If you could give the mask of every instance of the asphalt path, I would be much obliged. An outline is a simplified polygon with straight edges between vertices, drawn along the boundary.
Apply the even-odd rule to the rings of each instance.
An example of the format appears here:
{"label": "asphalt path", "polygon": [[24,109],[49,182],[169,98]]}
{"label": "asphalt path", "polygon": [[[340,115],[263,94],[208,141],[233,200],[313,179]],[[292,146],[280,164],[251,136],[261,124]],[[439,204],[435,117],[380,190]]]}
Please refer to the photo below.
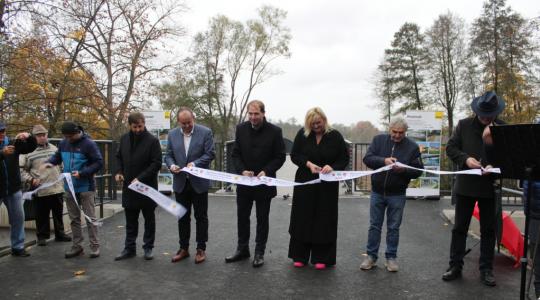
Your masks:
{"label": "asphalt path", "polygon": [[[367,271],[360,270],[359,266],[364,256],[369,220],[369,199],[360,197],[345,197],[340,199],[337,266],[320,272],[311,266],[295,269],[287,255],[289,237],[288,230],[291,200],[273,199],[270,220],[270,232],[264,266],[255,270],[250,260],[229,264],[224,263],[224,257],[232,253],[236,245],[236,204],[233,196],[210,196],[209,205],[210,228],[206,262],[194,265],[195,226],[192,218],[192,246],[190,259],[173,264],[169,261],[178,248],[177,220],[164,211],[157,210],[157,226],[155,260],[145,261],[142,256],[142,215],[140,221],[137,257],[115,263],[114,258],[123,248],[125,222],[123,213],[106,220],[100,232],[101,244],[101,257],[91,260],[87,255],[67,260],[63,254],[70,244],[51,242],[45,247],[32,247],[28,259],[9,256],[0,258],[0,299],[334,299],[516,299],[519,295],[520,270],[513,268],[513,260],[501,254],[495,256],[496,287],[486,287],[480,283],[478,267],[479,246],[474,247],[466,258],[463,278],[453,282],[443,282],[440,277],[447,267],[451,228],[440,215],[442,209],[449,207],[445,201],[411,200],[407,202],[401,232],[398,256],[400,271],[396,273],[387,272],[384,267],[384,258],[379,260],[377,269]],[[253,209],[252,222],[252,254],[253,250],[255,218]],[[384,257],[385,229],[383,234],[380,256]],[[469,238],[470,247],[477,241]],[[83,275],[74,275],[81,270]],[[86,238],[85,249],[88,253]]]}

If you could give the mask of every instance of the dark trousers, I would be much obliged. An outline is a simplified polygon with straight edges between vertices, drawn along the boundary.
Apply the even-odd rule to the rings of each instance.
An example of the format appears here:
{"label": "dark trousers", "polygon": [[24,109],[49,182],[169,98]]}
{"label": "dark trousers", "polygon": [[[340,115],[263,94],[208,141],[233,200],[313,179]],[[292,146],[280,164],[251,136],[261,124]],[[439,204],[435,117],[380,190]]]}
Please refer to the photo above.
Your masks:
{"label": "dark trousers", "polygon": [[138,235],[139,221],[139,212],[142,211],[145,223],[144,224],[143,249],[152,249],[154,246],[156,226],[155,221],[154,207],[148,207],[140,209],[140,208],[133,209],[125,208],[126,226],[126,230],[125,249],[129,251],[136,252],[136,240]]}
{"label": "dark trousers", "polygon": [[191,207],[193,206],[195,221],[196,219],[196,235],[197,249],[206,250],[206,243],[208,240],[208,230],[209,224],[207,210],[208,212],[208,192],[201,193],[197,193],[192,187],[189,180],[187,180],[184,189],[181,193],[175,193],[176,201],[186,208],[187,212],[178,222],[179,240],[180,248],[187,250],[189,247],[191,227]]}
{"label": "dark trousers", "polygon": [[289,247],[288,257],[292,259],[296,262],[301,262],[307,264],[311,257],[311,264],[322,263],[328,265],[336,265],[336,242],[324,244],[318,244],[308,243],[301,241],[296,240],[291,237]]}
{"label": "dark trousers", "polygon": [[50,236],[50,220],[49,216],[51,211],[52,211],[53,222],[54,226],[55,236],[59,236],[64,235],[63,212],[63,194],[60,193],[41,197],[37,197],[34,199],[36,207],[36,222],[37,236],[38,240],[43,239],[48,239]]}
{"label": "dark trousers", "polygon": [[530,257],[534,259],[532,263],[534,271],[533,270],[534,278],[534,286],[535,290],[536,298],[540,298],[540,243],[539,245],[540,239],[540,219],[532,218],[534,217],[529,216],[529,249]]}
{"label": "dark trousers", "polygon": [[250,230],[250,218],[253,202],[256,202],[256,214],[257,222],[255,243],[256,241],[255,253],[258,254],[264,255],[269,231],[269,217],[271,198],[262,198],[256,199],[244,196],[237,196],[237,209],[238,243],[238,250],[249,250]]}
{"label": "dark trousers", "polygon": [[452,231],[452,237],[450,255],[450,266],[462,268],[464,263],[463,259],[465,255],[466,247],[466,239],[476,200],[478,202],[480,213],[480,226],[481,236],[479,266],[479,270],[493,270],[493,264],[495,241],[495,200],[492,198],[481,198],[456,195],[455,218],[455,224]]}

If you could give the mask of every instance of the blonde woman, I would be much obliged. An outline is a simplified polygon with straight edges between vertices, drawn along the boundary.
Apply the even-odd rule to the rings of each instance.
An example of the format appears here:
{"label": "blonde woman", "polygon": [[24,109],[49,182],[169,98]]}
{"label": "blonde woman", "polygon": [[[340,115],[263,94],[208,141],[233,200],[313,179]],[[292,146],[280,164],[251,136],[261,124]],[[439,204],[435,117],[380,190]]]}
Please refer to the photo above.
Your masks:
{"label": "blonde woman", "polygon": [[[338,214],[338,200],[339,182],[322,182],[317,184],[294,187],[294,192],[289,231],[290,235],[289,256],[294,262],[294,266],[299,268],[305,266],[309,261],[319,270],[336,264],[336,249]],[[319,178],[319,173],[329,173],[335,170],[344,170],[348,163],[349,157],[345,141],[341,134],[330,127],[325,114],[320,108],[316,107],[309,110],[306,115],[304,128],[300,129],[296,136],[291,153],[291,159],[298,167],[295,178],[295,182],[304,182]]]}

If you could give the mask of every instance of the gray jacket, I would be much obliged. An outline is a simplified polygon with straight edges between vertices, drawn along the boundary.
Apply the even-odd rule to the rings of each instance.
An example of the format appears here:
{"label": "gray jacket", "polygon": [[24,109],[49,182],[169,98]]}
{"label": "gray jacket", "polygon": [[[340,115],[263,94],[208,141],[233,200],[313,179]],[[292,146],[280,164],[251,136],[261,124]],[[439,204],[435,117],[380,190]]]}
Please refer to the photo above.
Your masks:
{"label": "gray jacket", "polygon": [[[184,144],[184,137],[181,128],[176,128],[170,131],[168,135],[167,149],[165,157],[165,162],[168,168],[174,164],[182,168],[192,161],[196,167],[208,169],[212,160],[214,159],[215,155],[212,133],[210,129],[201,125],[195,124],[194,127],[187,155],[186,154]],[[209,180],[190,175],[190,182],[192,186],[197,193],[207,192],[209,188]],[[173,190],[177,193],[181,193],[184,188],[186,180],[186,172],[181,172],[178,174],[173,174]]]}

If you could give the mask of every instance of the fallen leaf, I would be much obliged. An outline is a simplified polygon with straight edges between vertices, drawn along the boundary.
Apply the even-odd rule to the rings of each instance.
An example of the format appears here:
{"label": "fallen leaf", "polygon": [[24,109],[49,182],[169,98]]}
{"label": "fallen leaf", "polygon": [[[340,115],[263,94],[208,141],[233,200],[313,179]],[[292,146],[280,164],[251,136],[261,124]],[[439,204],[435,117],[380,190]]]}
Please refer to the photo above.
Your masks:
{"label": "fallen leaf", "polygon": [[85,270],[80,270],[78,271],[77,271],[73,274],[76,276],[80,276],[85,274]]}

